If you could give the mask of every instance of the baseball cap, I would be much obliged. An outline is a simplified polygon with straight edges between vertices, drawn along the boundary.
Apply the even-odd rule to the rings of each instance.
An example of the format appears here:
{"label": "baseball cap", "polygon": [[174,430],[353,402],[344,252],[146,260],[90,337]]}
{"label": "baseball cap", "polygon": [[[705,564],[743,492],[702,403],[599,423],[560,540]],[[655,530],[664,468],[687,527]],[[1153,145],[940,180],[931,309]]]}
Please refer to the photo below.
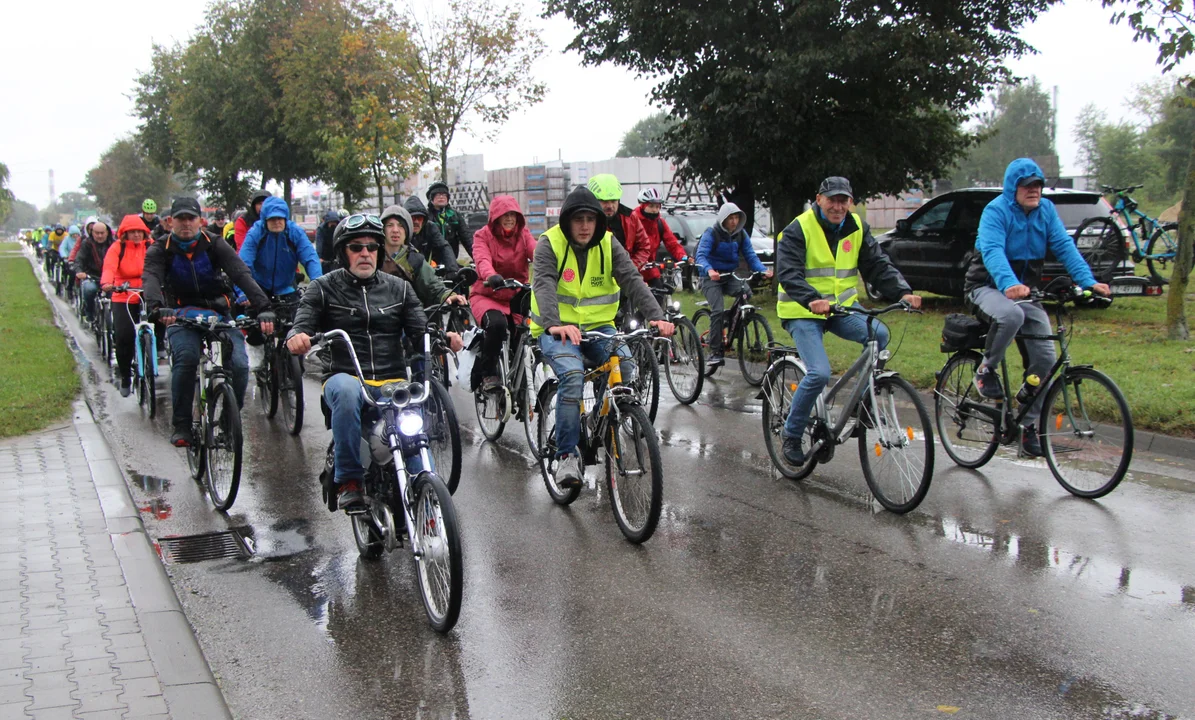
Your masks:
{"label": "baseball cap", "polygon": [[824,179],[819,187],[818,194],[828,196],[846,195],[853,200],[853,192],[850,183],[845,177],[836,176],[832,176]]}
{"label": "baseball cap", "polygon": [[195,198],[187,197],[179,197],[174,200],[171,206],[170,213],[170,217],[176,217],[180,215],[191,215],[197,217],[201,216],[201,209],[199,203]]}

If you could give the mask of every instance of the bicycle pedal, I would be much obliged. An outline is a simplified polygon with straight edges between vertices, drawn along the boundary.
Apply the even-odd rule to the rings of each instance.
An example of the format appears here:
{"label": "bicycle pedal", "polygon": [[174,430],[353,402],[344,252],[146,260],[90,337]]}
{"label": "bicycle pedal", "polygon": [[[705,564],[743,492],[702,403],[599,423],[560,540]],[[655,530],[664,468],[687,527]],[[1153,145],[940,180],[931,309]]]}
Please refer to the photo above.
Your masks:
{"label": "bicycle pedal", "polygon": [[358,506],[351,506],[344,509],[345,514],[351,516],[362,516],[369,513],[369,507],[366,505],[360,505]]}

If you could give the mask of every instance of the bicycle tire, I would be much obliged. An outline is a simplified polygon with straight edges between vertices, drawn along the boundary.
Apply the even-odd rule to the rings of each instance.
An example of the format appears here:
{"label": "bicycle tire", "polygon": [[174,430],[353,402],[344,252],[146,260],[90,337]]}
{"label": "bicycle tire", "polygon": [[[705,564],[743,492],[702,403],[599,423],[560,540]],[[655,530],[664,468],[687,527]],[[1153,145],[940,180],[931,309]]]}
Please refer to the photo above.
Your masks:
{"label": "bicycle tire", "polygon": [[106,302],[101,312],[103,320],[104,344],[104,361],[106,366],[111,366],[114,359],[114,343],[115,345],[114,331],[111,314],[111,304]]}
{"label": "bicycle tire", "polygon": [[[643,407],[628,403],[618,403],[616,413],[610,418],[608,442],[605,449],[605,469],[611,505],[617,525],[627,540],[635,544],[641,544],[651,537],[657,527],[662,506],[663,476],[662,460],[655,430]],[[647,469],[647,498],[642,498],[642,492],[636,492],[632,472],[624,466],[631,456],[637,460],[639,474]],[[629,422],[628,439],[634,443],[625,443],[618,430]],[[650,468],[642,468],[644,459],[650,464]],[[631,517],[631,509],[636,517]]]}
{"label": "bicycle tire", "polygon": [[[803,466],[798,467],[789,464],[783,454],[783,427],[790,411],[793,394],[806,373],[798,361],[789,357],[777,359],[767,370],[762,384],[764,388],[763,417],[763,429],[765,445],[773,465],[780,474],[792,480],[802,480],[812,473],[817,464],[816,459],[811,455]],[[804,443],[807,448],[812,446],[812,422],[807,424]]]}
{"label": "bicycle tire", "polygon": [[479,389],[473,392],[475,412],[479,426],[485,438],[491,442],[495,442],[502,436],[506,422],[503,418],[507,415],[507,402],[508,394],[504,385],[491,392],[485,392]]}
{"label": "bicycle tire", "polygon": [[418,544],[422,552],[415,558],[421,598],[432,628],[440,633],[448,633],[456,623],[459,617],[463,593],[463,561],[459,525],[450,493],[441,479],[435,473],[423,472],[415,480],[414,527]]}
{"label": "bicycle tire", "polygon": [[519,389],[520,395],[519,402],[522,406],[522,421],[527,442],[533,456],[538,460],[539,456],[539,449],[536,426],[538,389],[542,383],[537,378],[543,379],[547,377],[546,373],[536,371],[547,366],[538,358],[534,346],[528,335],[525,341],[528,345],[524,351],[524,367]]}
{"label": "bicycle tire", "polygon": [[1168,264],[1177,257],[1178,245],[1178,223],[1165,223],[1159,225],[1151,236],[1146,249],[1146,264],[1151,276],[1155,282],[1169,282],[1162,274]]}
{"label": "bicycle tire", "polygon": [[[696,401],[703,389],[704,379],[705,354],[696,328],[688,318],[681,316],[674,320],[676,331],[670,341],[666,355],[665,372],[667,381],[674,396],[680,404],[689,405]],[[688,380],[688,370],[682,372],[682,368],[692,368],[692,380]]]}
{"label": "bicycle tire", "polygon": [[[1125,246],[1122,231],[1110,217],[1093,217],[1082,222],[1073,235],[1076,246],[1091,269],[1098,282],[1109,283],[1115,275],[1117,269],[1125,257]],[[1084,247],[1086,237],[1094,238],[1090,247]],[[1107,267],[1102,272],[1099,268],[1105,266]]]}
{"label": "bicycle tire", "polygon": [[658,410],[660,382],[659,364],[655,354],[654,345],[652,338],[632,338],[629,342],[633,360],[636,367],[636,377],[631,385],[635,390],[641,404],[646,411],[649,418],[653,423]]}
{"label": "bicycle tire", "polygon": [[773,341],[773,332],[766,318],[757,313],[752,313],[743,321],[736,338],[736,347],[740,371],[750,386],[759,387],[763,379],[763,375],[767,368],[768,348]]}
{"label": "bicycle tire", "polygon": [[[874,380],[874,397],[864,399],[859,408],[859,452],[864,477],[874,497],[886,509],[899,515],[915,509],[924,498],[931,484],[934,458],[933,429],[928,413],[916,390],[904,379],[896,375],[887,375]],[[877,458],[893,465],[900,476],[894,483],[880,476]],[[905,396],[903,402],[912,406],[909,410],[902,409],[899,416],[894,396],[899,393]],[[920,423],[921,434],[919,440],[910,422]],[[916,467],[918,449],[922,457],[920,468]],[[894,461],[900,455],[906,456],[903,461]]]}
{"label": "bicycle tire", "polygon": [[988,463],[998,450],[1000,437],[995,425],[988,417],[975,412],[968,412],[959,407],[962,402],[985,403],[974,384],[974,374],[982,359],[978,353],[965,351],[953,354],[939,373],[934,393],[935,421],[938,438],[943,448],[954,463],[962,467],[976,469]]}
{"label": "bicycle tire", "polygon": [[276,383],[279,409],[286,428],[290,435],[298,436],[302,429],[304,414],[304,397],[303,374],[299,358],[287,351],[275,365],[277,374]]}
{"label": "bicycle tire", "polygon": [[428,421],[425,430],[428,436],[429,446],[435,465],[435,471],[445,483],[450,493],[454,494],[459,485],[462,464],[461,457],[462,451],[460,429],[453,402],[448,391],[438,380],[433,378],[430,382],[430,395],[426,404]]}
{"label": "bicycle tire", "polygon": [[209,405],[209,418],[204,448],[206,459],[206,484],[211,502],[217,510],[227,511],[235,501],[239,488],[243,457],[243,442],[240,416],[233,390],[228,382],[220,382],[215,389],[215,397]]}
{"label": "bicycle tire", "polygon": [[[1043,403],[1042,425],[1039,429],[1042,448],[1049,466],[1057,481],[1072,495],[1089,499],[1101,498],[1111,492],[1122,480],[1131,462],[1135,433],[1128,403],[1117,385],[1106,375],[1091,368],[1073,366],[1052,382]],[[1072,453],[1081,452],[1075,448],[1075,437],[1088,432],[1095,441],[1096,452],[1071,466],[1068,462]],[[1120,419],[1119,436],[1113,424],[1086,417],[1089,410],[1102,415],[1117,413]],[[1083,384],[1101,385],[1108,392],[1109,398],[1098,399],[1082,389]],[[1063,387],[1073,385],[1067,399],[1078,406],[1073,409],[1058,406],[1063,397]],[[1111,473],[1094,470],[1099,465],[1108,466],[1111,460]],[[1079,483],[1089,473],[1092,482]],[[1081,411],[1083,417],[1076,417],[1075,410]],[[1120,451],[1114,456],[1118,440]]]}
{"label": "bicycle tire", "polygon": [[278,362],[280,355],[279,349],[273,346],[273,342],[271,338],[264,349],[261,373],[266,383],[265,390],[266,394],[265,399],[267,404],[266,411],[267,418],[271,420],[277,415],[279,400],[279,379],[278,375],[280,363]]}
{"label": "bicycle tire", "polygon": [[192,407],[192,442],[186,449],[186,453],[189,471],[193,480],[198,481],[202,479],[206,470],[206,455],[204,451],[205,435],[203,415],[207,410],[201,398],[201,389],[197,376],[195,384]]}
{"label": "bicycle tire", "polygon": [[[704,357],[708,360],[711,356],[711,349],[709,336],[711,321],[711,312],[706,308],[701,308],[695,312],[691,321],[700,339]],[[703,368],[703,372],[706,377],[711,377],[716,373],[718,366],[711,367],[707,365]]]}
{"label": "bicycle tire", "polygon": [[141,366],[138,370],[139,376],[139,402],[148,409],[148,414],[151,419],[156,416],[157,403],[156,392],[156,369],[157,359],[152,336],[148,330],[143,330],[140,334],[140,358]]}
{"label": "bicycle tire", "polygon": [[566,489],[561,488],[555,483],[556,455],[555,422],[557,379],[551,378],[539,390],[537,401],[537,435],[540,452],[538,462],[545,485],[552,500],[559,505],[568,505],[575,501],[580,493],[580,486]]}

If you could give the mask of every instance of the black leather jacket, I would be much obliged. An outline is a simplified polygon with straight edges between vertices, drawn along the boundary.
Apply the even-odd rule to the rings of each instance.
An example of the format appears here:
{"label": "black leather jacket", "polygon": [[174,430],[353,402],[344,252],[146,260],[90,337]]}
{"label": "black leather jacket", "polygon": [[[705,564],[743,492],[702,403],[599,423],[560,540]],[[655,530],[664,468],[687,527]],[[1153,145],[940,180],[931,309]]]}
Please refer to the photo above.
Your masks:
{"label": "black leather jacket", "polygon": [[[416,292],[410,284],[400,278],[380,272],[365,280],[359,279],[344,268],[334,270],[311,282],[301,299],[289,337],[299,333],[313,335],[327,330],[340,329],[346,331],[351,338],[366,380],[385,380],[406,377],[406,364],[402,341],[405,334],[413,339],[421,338],[426,329],[427,320]],[[356,374],[351,357],[341,341],[330,342],[330,361],[324,380],[338,373]]]}

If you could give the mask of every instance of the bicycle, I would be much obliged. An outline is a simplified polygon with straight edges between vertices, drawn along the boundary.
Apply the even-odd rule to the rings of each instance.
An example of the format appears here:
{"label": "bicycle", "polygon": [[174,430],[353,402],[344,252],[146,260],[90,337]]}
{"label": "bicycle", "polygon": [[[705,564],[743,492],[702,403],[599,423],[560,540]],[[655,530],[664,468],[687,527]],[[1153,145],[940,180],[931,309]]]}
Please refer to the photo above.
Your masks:
{"label": "bicycle", "polygon": [[[802,467],[788,464],[783,455],[783,428],[797,388],[807,371],[795,348],[776,345],[769,347],[770,362],[758,397],[763,400],[763,426],[765,445],[774,466],[784,476],[798,481],[809,476],[817,465],[831,461],[835,447],[856,436],[864,478],[873,496],[885,509],[902,515],[914,509],[923,500],[931,483],[934,461],[933,432],[929,416],[916,390],[895,372],[885,368],[890,353],[877,347],[875,324],[877,317],[893,311],[919,312],[903,301],[873,311],[862,307],[831,305],[831,315],[858,315],[866,317],[868,338],[859,357],[841,377],[817,398],[805,432],[806,462]],[[836,412],[836,397],[849,386],[850,393]]]}
{"label": "bicycle", "polygon": [[479,426],[487,440],[497,441],[503,433],[506,423],[515,418],[523,424],[529,447],[535,455],[539,446],[534,428],[536,391],[547,377],[546,365],[537,343],[530,336],[530,305],[531,285],[507,278],[499,289],[516,290],[510,304],[512,315],[521,318],[521,323],[508,323],[508,339],[501,347],[498,359],[499,387],[493,390],[474,389],[474,404]]}
{"label": "bicycle", "polygon": [[[426,308],[429,320],[439,315],[441,322],[436,326],[444,332],[454,332],[463,335],[467,329],[474,326],[472,314],[468,305],[443,302]],[[432,358],[434,375],[446,389],[452,386],[452,379],[448,364],[447,342]],[[477,279],[476,272],[470,267],[460,268],[455,277],[455,281],[450,290],[450,295],[461,294]],[[437,272],[437,276],[444,277],[444,274]]]}
{"label": "bicycle", "polygon": [[[936,423],[944,450],[958,466],[975,469],[983,466],[992,458],[1000,445],[1012,445],[1020,439],[1022,422],[1039,394],[1044,392],[1039,434],[1043,452],[1054,478],[1071,494],[1092,500],[1110,493],[1126,474],[1133,453],[1134,431],[1130,411],[1122,392],[1110,378],[1089,365],[1073,365],[1069,352],[1070,332],[1065,322],[1067,304],[1107,305],[1111,299],[1095,297],[1079,289],[1050,290],[1055,284],[1069,285],[1069,278],[1059,278],[1019,303],[1040,301],[1053,304],[1057,330],[1049,335],[1017,334],[1017,340],[1047,340],[1059,343],[1059,357],[1046,376],[1040,379],[1039,390],[1014,410],[1012,401],[988,401],[980,396],[972,381],[981,359],[987,336],[978,334],[965,348],[942,347],[951,353],[938,375],[934,396]],[[1005,388],[1010,388],[1007,362],[1002,360],[1000,368]]]}
{"label": "bicycle", "polygon": [[[154,325],[148,318],[147,313],[142,312],[140,320],[135,323],[134,370],[135,374],[134,381],[139,408],[148,409],[148,418],[153,419],[156,415],[157,406],[156,387],[156,379],[158,374],[157,341]],[[142,299],[142,307],[144,308],[144,289],[130,287],[126,283],[115,288],[115,292],[127,292],[135,294]],[[132,320],[131,311],[126,303],[126,310]]]}
{"label": "bicycle", "polygon": [[[1138,203],[1128,194],[1144,186],[1138,185],[1121,188],[1101,185],[1101,192],[1116,196],[1112,212],[1123,217],[1132,245],[1130,256],[1134,262],[1139,263],[1144,260],[1154,284],[1164,284],[1169,281],[1162,274],[1177,255],[1178,247],[1178,224],[1173,222],[1163,222],[1146,214],[1139,209]],[[1087,260],[1094,269],[1103,257],[1111,271],[1096,279],[1105,283],[1111,282],[1113,272],[1124,259],[1129,244],[1124,240],[1122,228],[1112,217],[1094,217],[1084,220],[1075,233],[1076,244],[1081,251],[1091,249]]]}
{"label": "bicycle", "polygon": [[175,324],[201,331],[203,348],[197,374],[192,416],[192,442],[186,451],[188,465],[193,479],[198,480],[203,477],[211,501],[217,510],[227,511],[235,501],[240,484],[243,456],[243,438],[241,418],[231,380],[232,342],[217,331],[224,330],[238,331],[257,325],[257,321],[244,317],[228,322],[216,314],[177,318]]}
{"label": "bicycle", "polygon": [[95,300],[95,306],[93,310],[92,329],[95,334],[101,358],[105,367],[110,367],[113,357],[114,334],[111,317],[111,300],[109,294],[98,290]]}
{"label": "bicycle", "polygon": [[[609,359],[598,367],[587,367],[584,378],[587,391],[582,402],[578,449],[583,470],[598,463],[598,452],[603,449],[606,480],[612,508],[619,529],[630,542],[639,544],[649,539],[657,527],[662,505],[663,471],[658,440],[654,429],[633,388],[624,384],[619,355],[612,349]],[[538,461],[545,485],[553,501],[559,505],[569,505],[579,497],[581,487],[561,488],[554,479],[558,463],[555,430],[557,379],[549,378],[540,389],[536,400]],[[642,328],[631,333],[582,332],[582,338],[618,341],[654,334],[654,329]],[[590,477],[586,482],[592,490],[597,485]]]}
{"label": "bicycle", "polygon": [[[758,286],[766,273],[755,272],[747,278],[734,276],[745,283],[743,290],[736,298],[731,308],[723,314],[724,349],[734,344],[741,373],[750,385],[758,387],[769,364],[768,349],[773,343],[773,332],[766,318],[749,302],[751,294],[747,286]],[[699,301],[692,322],[699,334],[705,354],[709,357],[710,310],[708,301]],[[705,374],[710,377],[718,370],[716,366],[705,368]]]}
{"label": "bicycle", "polygon": [[459,484],[461,473],[461,441],[459,424],[454,405],[446,386],[437,371],[443,357],[443,367],[447,367],[447,358],[452,352],[446,330],[435,321],[436,314],[429,311],[426,335],[430,340],[428,347],[434,362],[424,364],[424,381],[429,387],[429,395],[423,405],[426,422],[425,433],[428,437],[429,449],[435,462],[435,467],[448,488],[450,494],[454,494]]}
{"label": "bicycle", "polygon": [[258,396],[268,419],[273,420],[281,408],[284,426],[292,436],[298,436],[302,428],[304,413],[303,365],[300,358],[289,352],[285,344],[286,335],[293,324],[294,316],[298,306],[297,292],[292,300],[285,301],[273,300],[272,307],[276,317],[274,334],[264,340],[262,365],[256,370],[256,379],[260,391]]}
{"label": "bicycle", "polygon": [[[431,386],[417,382],[391,381],[378,388],[380,398],[376,400],[361,380],[363,374],[351,340],[344,330],[330,330],[312,337],[312,345],[335,338],[343,342],[352,357],[365,402],[379,414],[375,422],[362,424],[363,434],[370,447],[370,462],[363,481],[366,502],[362,508],[348,511],[360,557],[369,561],[379,558],[384,550],[392,552],[403,544],[394,517],[400,515],[415,560],[420,592],[430,624],[438,632],[447,633],[458,620],[463,592],[463,560],[458,521],[449,490],[436,471],[429,448],[421,406],[431,397]],[[338,509],[333,472],[334,442],[329,444],[321,480],[323,499],[330,512]],[[425,354],[430,355],[430,342],[425,335]]]}
{"label": "bicycle", "polygon": [[[692,321],[680,311],[680,303],[671,298],[677,287],[674,283],[665,281],[663,287],[650,288],[657,301],[665,312],[666,320],[676,326],[672,338],[655,338],[659,348],[658,364],[663,366],[668,384],[677,401],[685,405],[692,404],[701,394],[705,377],[705,354],[700,335]],[[672,277],[673,263],[664,263],[662,277]],[[654,262],[645,264],[644,269],[661,266]]]}

